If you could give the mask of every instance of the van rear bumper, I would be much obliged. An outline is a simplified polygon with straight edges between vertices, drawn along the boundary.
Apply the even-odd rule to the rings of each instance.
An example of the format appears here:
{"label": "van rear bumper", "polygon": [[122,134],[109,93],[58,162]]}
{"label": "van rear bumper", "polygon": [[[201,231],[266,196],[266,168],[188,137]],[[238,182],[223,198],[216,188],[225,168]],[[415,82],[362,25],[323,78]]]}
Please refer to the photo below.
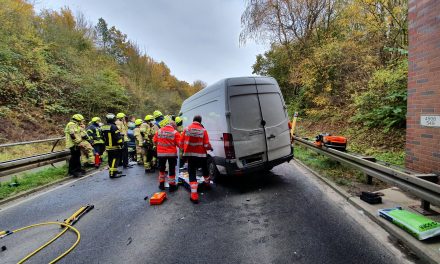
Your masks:
{"label": "van rear bumper", "polygon": [[288,162],[293,159],[293,153],[291,153],[291,154],[275,160],[267,162],[262,162],[257,164],[245,166],[246,167],[240,168],[238,167],[235,160],[229,160],[222,158],[216,157],[218,158],[214,158],[216,165],[224,166],[226,169],[228,175],[242,175],[264,170],[269,170],[273,168],[273,167],[281,164],[285,162]]}

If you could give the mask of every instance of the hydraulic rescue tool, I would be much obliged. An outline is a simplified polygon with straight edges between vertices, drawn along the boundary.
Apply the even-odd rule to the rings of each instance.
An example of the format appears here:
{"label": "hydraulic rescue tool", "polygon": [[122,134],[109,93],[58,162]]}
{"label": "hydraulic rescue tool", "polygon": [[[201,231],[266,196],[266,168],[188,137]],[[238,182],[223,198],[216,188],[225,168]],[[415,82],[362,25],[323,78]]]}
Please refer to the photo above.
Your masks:
{"label": "hydraulic rescue tool", "polygon": [[77,238],[73,245],[67,250],[56,258],[48,263],[56,263],[68,254],[79,244],[81,235],[79,231],[75,228],[73,226],[81,217],[94,208],[94,205],[87,205],[82,207],[78,210],[72,215],[63,222],[45,222],[31,225],[27,226],[11,231],[8,230],[4,231],[0,231],[0,240],[8,236],[31,228],[50,225],[57,225],[65,228],[59,233],[51,239],[41,246],[26,256],[18,262],[19,264],[23,263],[42,250],[51,244],[69,230],[73,231],[77,236]]}
{"label": "hydraulic rescue tool", "polygon": [[323,133],[325,134],[320,134],[317,136],[314,144],[318,147],[320,147],[324,146],[329,148],[336,149],[342,151],[346,151],[347,141],[346,137],[340,136],[333,136],[327,133]]}
{"label": "hydraulic rescue tool", "polygon": [[83,216],[94,208],[94,205],[85,205],[87,206],[83,206],[79,209],[71,216],[68,218],[64,220],[64,223],[69,225],[73,225]]}

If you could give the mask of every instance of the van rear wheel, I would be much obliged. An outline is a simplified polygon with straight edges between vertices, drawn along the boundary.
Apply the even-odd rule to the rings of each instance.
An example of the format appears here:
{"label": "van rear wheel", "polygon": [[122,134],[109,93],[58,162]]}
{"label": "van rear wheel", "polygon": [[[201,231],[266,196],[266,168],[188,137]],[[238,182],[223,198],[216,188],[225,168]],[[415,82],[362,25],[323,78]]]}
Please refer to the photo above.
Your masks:
{"label": "van rear wheel", "polygon": [[211,158],[209,158],[208,161],[208,169],[210,178],[216,183],[219,182],[220,178],[220,174],[213,159]]}

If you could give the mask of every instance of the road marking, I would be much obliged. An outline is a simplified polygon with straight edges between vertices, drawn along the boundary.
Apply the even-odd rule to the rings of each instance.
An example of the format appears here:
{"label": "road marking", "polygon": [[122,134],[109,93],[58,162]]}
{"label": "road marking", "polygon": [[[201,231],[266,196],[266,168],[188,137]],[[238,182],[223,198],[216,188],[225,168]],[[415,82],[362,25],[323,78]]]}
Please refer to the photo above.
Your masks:
{"label": "road marking", "polygon": [[16,206],[34,199],[51,192],[59,189],[76,182],[86,179],[99,173],[103,171],[104,170],[99,170],[84,176],[80,178],[76,179],[69,180],[56,187],[50,186],[48,190],[43,190],[43,191],[30,194],[27,198],[23,198],[23,200],[20,200],[21,198],[17,199],[20,201],[17,202],[16,200],[10,201],[11,202],[4,204],[6,205],[10,204],[9,206],[1,207],[0,208],[0,214],[5,211]]}

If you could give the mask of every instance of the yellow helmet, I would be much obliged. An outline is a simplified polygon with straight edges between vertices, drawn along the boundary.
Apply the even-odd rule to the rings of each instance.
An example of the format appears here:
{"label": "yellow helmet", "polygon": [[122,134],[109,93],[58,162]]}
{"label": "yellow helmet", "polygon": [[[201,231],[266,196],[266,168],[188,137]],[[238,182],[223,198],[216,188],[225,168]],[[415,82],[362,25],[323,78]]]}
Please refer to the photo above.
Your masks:
{"label": "yellow helmet", "polygon": [[76,114],[72,116],[72,120],[79,122],[83,121],[84,119],[84,117],[80,114]]}
{"label": "yellow helmet", "polygon": [[154,116],[152,115],[146,115],[144,120],[148,122],[149,121],[153,120],[154,118]]}
{"label": "yellow helmet", "polygon": [[143,121],[141,120],[143,119],[136,119],[134,123],[135,123],[136,127],[137,126],[141,125]]}
{"label": "yellow helmet", "polygon": [[121,112],[122,113],[118,113],[116,116],[117,119],[120,119],[125,118],[126,115],[125,114]]}
{"label": "yellow helmet", "polygon": [[161,116],[163,116],[163,114],[158,110],[156,110],[153,112],[153,116],[155,119]]}
{"label": "yellow helmet", "polygon": [[159,122],[159,125],[161,128],[169,124],[170,123],[170,119],[166,118],[163,119],[163,120]]}
{"label": "yellow helmet", "polygon": [[91,121],[91,122],[96,123],[101,121],[102,120],[98,117],[93,117]]}
{"label": "yellow helmet", "polygon": [[183,125],[182,124],[183,119],[182,118],[178,116],[178,117],[175,118],[175,122],[177,126]]}

